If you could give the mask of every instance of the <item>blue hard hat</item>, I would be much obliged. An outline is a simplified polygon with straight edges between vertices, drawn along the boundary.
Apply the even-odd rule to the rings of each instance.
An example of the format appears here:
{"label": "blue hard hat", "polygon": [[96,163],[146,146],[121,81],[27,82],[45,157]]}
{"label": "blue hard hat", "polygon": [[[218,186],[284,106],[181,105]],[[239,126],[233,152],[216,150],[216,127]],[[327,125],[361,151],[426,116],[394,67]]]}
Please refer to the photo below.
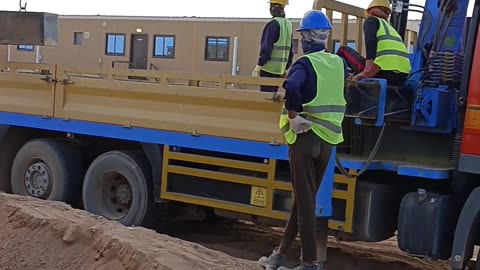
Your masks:
{"label": "blue hard hat", "polygon": [[299,31],[309,30],[324,29],[328,29],[328,30],[332,29],[332,27],[329,19],[324,13],[319,10],[311,10],[306,13],[302,19],[300,23],[300,27],[296,30]]}

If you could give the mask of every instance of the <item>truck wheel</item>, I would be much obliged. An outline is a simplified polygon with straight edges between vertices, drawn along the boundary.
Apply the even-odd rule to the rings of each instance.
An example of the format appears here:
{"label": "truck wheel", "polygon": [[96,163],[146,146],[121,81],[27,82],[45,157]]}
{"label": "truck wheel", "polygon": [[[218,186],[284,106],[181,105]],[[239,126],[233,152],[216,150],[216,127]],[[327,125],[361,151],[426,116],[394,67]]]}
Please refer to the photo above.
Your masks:
{"label": "truck wheel", "polygon": [[49,139],[35,139],[26,143],[18,152],[13,162],[11,174],[11,179],[12,191],[14,194],[31,196],[42,199],[66,202],[72,204],[78,203],[80,199],[80,192],[82,177],[81,159],[74,150],[66,142]]}
{"label": "truck wheel", "polygon": [[153,191],[150,166],[147,160],[143,155],[128,151],[112,151],[103,154],[96,158],[89,167],[86,173],[83,186],[83,201],[86,210],[94,214],[102,216],[110,220],[115,220],[127,226],[152,226],[153,211],[156,206],[153,199]]}

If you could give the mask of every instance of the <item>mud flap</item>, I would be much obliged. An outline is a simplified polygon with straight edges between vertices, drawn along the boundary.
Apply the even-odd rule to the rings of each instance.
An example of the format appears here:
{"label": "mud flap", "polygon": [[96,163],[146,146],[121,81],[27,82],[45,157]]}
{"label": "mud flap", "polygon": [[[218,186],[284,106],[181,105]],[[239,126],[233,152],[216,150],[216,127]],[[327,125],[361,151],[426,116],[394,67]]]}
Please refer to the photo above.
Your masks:
{"label": "mud flap", "polygon": [[451,266],[453,270],[461,270],[473,256],[473,251],[476,239],[480,232],[480,187],[475,189],[474,189],[468,198],[463,208],[456,228],[452,251]]}
{"label": "mud flap", "polygon": [[158,203],[163,201],[160,198],[160,192],[162,172],[163,152],[163,146],[156,144],[152,144],[142,143],[141,145],[143,150],[149,161],[152,169],[152,173],[154,193],[154,201]]}
{"label": "mud flap", "polygon": [[9,127],[8,125],[0,125],[0,142],[2,142],[8,131]]}

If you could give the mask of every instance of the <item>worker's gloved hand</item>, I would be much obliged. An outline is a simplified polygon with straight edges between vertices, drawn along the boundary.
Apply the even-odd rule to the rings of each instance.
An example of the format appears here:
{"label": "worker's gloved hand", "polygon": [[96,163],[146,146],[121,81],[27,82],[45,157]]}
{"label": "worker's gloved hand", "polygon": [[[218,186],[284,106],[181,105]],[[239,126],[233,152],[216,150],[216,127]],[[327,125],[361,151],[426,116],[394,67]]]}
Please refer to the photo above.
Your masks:
{"label": "worker's gloved hand", "polygon": [[259,77],[260,69],[261,71],[261,66],[257,65],[256,66],[252,72],[252,77]]}
{"label": "worker's gloved hand", "polygon": [[311,125],[313,122],[306,119],[298,115],[294,118],[289,118],[290,126],[293,131],[298,134],[304,133],[310,130],[311,129]]}

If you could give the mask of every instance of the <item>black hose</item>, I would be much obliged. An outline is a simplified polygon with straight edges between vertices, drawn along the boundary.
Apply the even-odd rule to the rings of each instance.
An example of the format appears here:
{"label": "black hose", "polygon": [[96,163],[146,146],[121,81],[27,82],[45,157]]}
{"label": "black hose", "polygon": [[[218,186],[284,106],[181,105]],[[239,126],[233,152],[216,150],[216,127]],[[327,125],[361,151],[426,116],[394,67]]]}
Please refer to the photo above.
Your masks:
{"label": "black hose", "polygon": [[346,170],[341,163],[340,159],[339,158],[337,154],[335,158],[335,159],[337,166],[342,174],[346,177],[349,178],[353,178],[358,177],[364,173],[368,168],[373,159],[377,152],[382,141],[385,128],[387,124],[385,122],[378,137],[375,145],[371,152],[369,157],[364,165],[364,166],[357,174],[353,175],[352,175],[348,172]]}
{"label": "black hose", "polygon": [[404,6],[412,7],[416,7],[420,8],[425,9],[425,7],[420,5],[407,3],[404,3]]}

